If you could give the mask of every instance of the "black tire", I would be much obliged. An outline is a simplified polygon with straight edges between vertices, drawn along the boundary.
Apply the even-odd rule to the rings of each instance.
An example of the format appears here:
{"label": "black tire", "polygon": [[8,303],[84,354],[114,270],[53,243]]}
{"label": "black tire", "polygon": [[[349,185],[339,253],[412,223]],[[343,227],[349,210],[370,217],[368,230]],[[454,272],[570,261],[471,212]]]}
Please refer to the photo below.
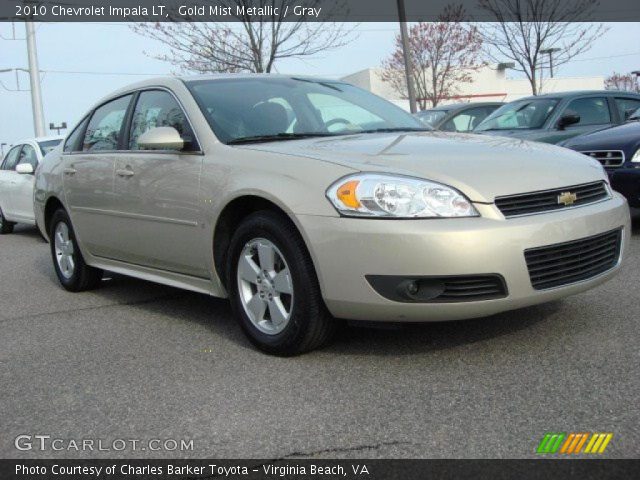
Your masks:
{"label": "black tire", "polygon": [[15,224],[16,223],[7,221],[3,214],[2,210],[0,208],[0,234],[7,234],[12,233],[14,229]]}
{"label": "black tire", "polygon": [[[330,315],[323,301],[315,270],[308,251],[298,231],[289,219],[278,213],[269,211],[261,211],[252,214],[242,221],[232,237],[227,258],[226,281],[233,311],[243,330],[253,344],[266,353],[283,356],[292,356],[313,350],[327,343],[333,335],[337,326],[337,321]],[[253,323],[245,311],[240,296],[237,277],[238,262],[246,244],[258,238],[266,239],[274,244],[281,253],[288,265],[293,286],[294,299],[288,323],[281,332],[274,334],[263,333]]]}
{"label": "black tire", "polygon": [[[58,209],[53,215],[50,224],[49,232],[51,253],[55,271],[58,278],[63,287],[68,291],[77,292],[93,289],[99,284],[103,274],[102,270],[91,267],[86,264],[78,246],[73,228],[69,217],[66,211],[62,209]],[[72,274],[68,277],[63,274],[56,258],[56,248],[55,233],[58,226],[61,222],[65,224],[68,230],[68,236],[73,246],[73,250],[72,257],[75,265]]]}

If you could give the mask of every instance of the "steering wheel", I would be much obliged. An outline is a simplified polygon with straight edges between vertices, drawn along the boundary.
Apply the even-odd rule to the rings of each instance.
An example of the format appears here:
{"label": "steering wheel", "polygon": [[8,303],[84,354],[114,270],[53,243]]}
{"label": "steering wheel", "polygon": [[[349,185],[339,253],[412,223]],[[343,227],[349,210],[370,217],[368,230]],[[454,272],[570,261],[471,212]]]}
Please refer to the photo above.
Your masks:
{"label": "steering wheel", "polygon": [[349,120],[342,118],[336,118],[329,121],[325,124],[325,128],[327,128],[327,130],[332,126],[338,124],[343,124],[346,126],[353,125]]}

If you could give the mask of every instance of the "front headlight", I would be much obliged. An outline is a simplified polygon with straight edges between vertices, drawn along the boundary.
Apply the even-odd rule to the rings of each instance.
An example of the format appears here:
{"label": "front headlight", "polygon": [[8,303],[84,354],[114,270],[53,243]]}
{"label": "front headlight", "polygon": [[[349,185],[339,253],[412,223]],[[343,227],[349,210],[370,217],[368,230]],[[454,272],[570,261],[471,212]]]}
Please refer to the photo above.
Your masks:
{"label": "front headlight", "polygon": [[640,148],[638,148],[638,149],[635,153],[631,159],[631,162],[636,162],[640,163]]}
{"label": "front headlight", "polygon": [[422,218],[465,217],[478,216],[478,213],[470,201],[462,194],[451,187],[430,181],[409,177],[385,174],[361,173],[342,178],[327,189],[327,197],[342,215],[363,217]]}

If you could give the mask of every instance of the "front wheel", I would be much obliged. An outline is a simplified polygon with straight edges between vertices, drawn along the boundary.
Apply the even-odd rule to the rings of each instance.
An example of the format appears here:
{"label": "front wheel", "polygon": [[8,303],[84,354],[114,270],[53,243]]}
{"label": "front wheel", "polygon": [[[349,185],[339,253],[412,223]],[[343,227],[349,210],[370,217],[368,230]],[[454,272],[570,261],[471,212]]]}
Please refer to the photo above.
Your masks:
{"label": "front wheel", "polygon": [[59,209],[54,214],[51,221],[49,234],[51,251],[55,271],[60,282],[66,290],[77,292],[91,289],[96,287],[102,278],[102,270],[91,267],[86,264],[78,246],[74,231],[68,215],[65,210]]}
{"label": "front wheel", "polygon": [[312,261],[300,235],[289,219],[270,211],[253,213],[243,221],[232,237],[229,252],[227,270],[227,284],[233,309],[243,329],[253,344],[265,352],[278,355],[295,355],[318,348],[329,340],[335,330],[336,320],[332,318],[323,301]]}

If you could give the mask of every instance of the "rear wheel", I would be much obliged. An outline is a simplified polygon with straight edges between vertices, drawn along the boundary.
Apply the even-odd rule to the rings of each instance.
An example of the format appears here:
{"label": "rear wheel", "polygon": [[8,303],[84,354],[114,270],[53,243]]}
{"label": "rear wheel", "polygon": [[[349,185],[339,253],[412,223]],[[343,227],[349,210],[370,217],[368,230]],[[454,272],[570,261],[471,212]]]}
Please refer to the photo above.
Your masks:
{"label": "rear wheel", "polygon": [[308,252],[298,232],[288,219],[273,212],[265,211],[252,214],[244,220],[233,235],[230,246],[227,269],[227,283],[234,312],[242,328],[254,345],[268,353],[280,355],[294,355],[315,349],[326,343],[335,331],[336,323],[324,305],[314,268]]}
{"label": "rear wheel", "polygon": [[15,223],[7,221],[1,209],[0,210],[0,234],[8,234],[13,232],[14,227]]}
{"label": "rear wheel", "polygon": [[49,230],[51,252],[55,271],[62,286],[69,291],[77,292],[91,289],[96,287],[102,278],[102,270],[91,267],[86,264],[77,244],[76,238],[69,218],[65,210],[59,209],[54,214],[51,221]]}

